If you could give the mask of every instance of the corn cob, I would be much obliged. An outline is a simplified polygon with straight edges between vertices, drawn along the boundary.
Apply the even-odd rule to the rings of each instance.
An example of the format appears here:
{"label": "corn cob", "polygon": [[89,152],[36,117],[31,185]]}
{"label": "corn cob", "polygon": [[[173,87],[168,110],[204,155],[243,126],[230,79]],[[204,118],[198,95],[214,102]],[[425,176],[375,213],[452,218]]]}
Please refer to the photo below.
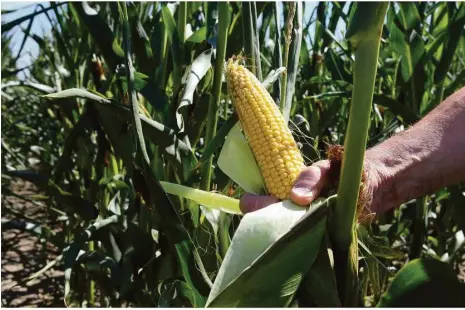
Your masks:
{"label": "corn cob", "polygon": [[293,185],[304,164],[303,158],[281,112],[267,91],[253,74],[236,60],[232,58],[226,64],[226,76],[229,93],[247,139],[262,174],[268,193],[280,199],[288,199]]}

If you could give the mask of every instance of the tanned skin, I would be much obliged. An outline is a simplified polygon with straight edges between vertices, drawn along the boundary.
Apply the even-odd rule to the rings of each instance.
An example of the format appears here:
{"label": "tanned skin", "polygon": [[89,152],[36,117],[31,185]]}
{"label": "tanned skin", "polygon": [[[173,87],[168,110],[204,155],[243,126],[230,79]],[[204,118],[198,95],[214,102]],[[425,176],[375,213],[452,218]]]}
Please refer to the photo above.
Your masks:
{"label": "tanned skin", "polygon": [[[445,100],[420,121],[408,129],[395,135],[376,146],[366,151],[364,163],[368,175],[366,184],[369,196],[368,208],[370,212],[381,213],[398,206],[413,199],[432,193],[438,189],[465,181],[465,86]],[[303,170],[294,185],[290,198],[299,205],[307,205],[315,199],[328,184],[329,160],[321,160]],[[278,201],[275,197],[246,194],[240,200],[241,210],[245,213],[255,211]]]}

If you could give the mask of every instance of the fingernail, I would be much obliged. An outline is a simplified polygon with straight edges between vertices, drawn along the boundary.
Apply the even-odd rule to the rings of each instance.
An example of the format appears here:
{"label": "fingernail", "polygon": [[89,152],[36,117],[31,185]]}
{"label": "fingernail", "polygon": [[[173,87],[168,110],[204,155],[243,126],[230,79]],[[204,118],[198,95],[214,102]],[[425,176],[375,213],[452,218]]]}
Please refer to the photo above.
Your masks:
{"label": "fingernail", "polygon": [[293,188],[292,191],[296,195],[304,197],[309,198],[313,197],[313,193],[312,190],[306,187],[299,187],[297,188]]}

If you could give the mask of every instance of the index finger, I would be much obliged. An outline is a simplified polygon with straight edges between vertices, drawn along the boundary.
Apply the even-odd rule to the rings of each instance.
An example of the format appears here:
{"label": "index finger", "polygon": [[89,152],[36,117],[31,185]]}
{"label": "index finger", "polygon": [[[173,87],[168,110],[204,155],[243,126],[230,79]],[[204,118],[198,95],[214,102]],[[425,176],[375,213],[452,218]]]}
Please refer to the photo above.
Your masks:
{"label": "index finger", "polygon": [[258,210],[268,206],[274,203],[279,202],[279,199],[275,197],[271,196],[261,196],[248,193],[245,193],[241,198],[239,203],[240,209],[244,214]]}

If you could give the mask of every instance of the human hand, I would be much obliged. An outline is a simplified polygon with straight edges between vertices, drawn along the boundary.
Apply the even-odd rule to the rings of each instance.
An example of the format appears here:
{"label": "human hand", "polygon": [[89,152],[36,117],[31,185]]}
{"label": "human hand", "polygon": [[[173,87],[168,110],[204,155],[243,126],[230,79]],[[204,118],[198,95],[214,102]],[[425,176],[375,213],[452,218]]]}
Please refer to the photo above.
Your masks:
{"label": "human hand", "polygon": [[[293,187],[290,196],[291,200],[295,203],[303,206],[308,205],[319,196],[322,190],[329,185],[329,174],[330,164],[329,160],[321,160],[310,166],[304,168],[300,174]],[[247,193],[242,196],[240,203],[240,207],[243,213],[246,213],[258,210],[279,201],[280,200],[272,196],[259,196]]]}
{"label": "human hand", "polygon": [[[317,198],[330,184],[330,164],[329,160],[321,160],[310,166],[304,168],[301,172],[293,186],[290,196],[291,200],[298,205],[307,206]],[[367,176],[365,179],[365,187],[366,193],[365,210],[361,211],[364,214],[381,211],[379,204],[380,199],[373,199],[378,186],[380,178],[378,173],[375,168],[366,157],[364,165]],[[258,210],[270,205],[279,201],[277,198],[265,195],[261,196],[245,193],[240,200],[240,206],[241,210],[244,214]]]}

